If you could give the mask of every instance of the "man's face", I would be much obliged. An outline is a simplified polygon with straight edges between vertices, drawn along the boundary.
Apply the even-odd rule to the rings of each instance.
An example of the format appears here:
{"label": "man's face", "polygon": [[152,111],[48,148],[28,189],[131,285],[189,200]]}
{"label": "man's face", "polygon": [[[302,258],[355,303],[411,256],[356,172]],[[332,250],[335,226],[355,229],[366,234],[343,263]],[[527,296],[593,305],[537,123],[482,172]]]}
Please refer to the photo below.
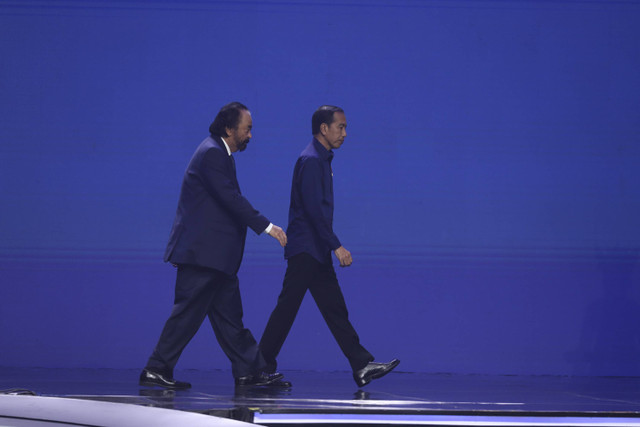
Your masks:
{"label": "man's face", "polygon": [[336,149],[340,147],[344,141],[347,134],[346,131],[347,124],[345,114],[341,112],[335,112],[333,115],[333,122],[328,126],[326,131],[323,135],[325,139],[331,148],[332,149]]}
{"label": "man's face", "polygon": [[237,128],[233,129],[226,128],[226,130],[229,137],[228,145],[234,145],[236,149],[235,151],[244,151],[251,138],[252,120],[250,112],[246,110],[241,110],[239,122]]}

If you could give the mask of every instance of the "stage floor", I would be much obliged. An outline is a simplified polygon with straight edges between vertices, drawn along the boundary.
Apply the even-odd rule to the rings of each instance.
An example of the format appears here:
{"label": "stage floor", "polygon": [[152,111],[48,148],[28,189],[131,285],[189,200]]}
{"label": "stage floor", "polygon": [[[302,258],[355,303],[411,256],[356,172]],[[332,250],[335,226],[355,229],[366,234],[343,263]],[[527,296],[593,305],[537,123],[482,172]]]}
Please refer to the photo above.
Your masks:
{"label": "stage floor", "polygon": [[394,372],[360,389],[356,386],[349,372],[282,371],[293,384],[292,390],[280,390],[235,388],[229,371],[219,370],[205,371],[185,370],[176,372],[176,378],[192,382],[193,388],[184,392],[140,387],[137,382],[139,370],[12,368],[0,368],[0,390],[4,392],[25,393],[29,391],[37,395],[129,404],[193,412],[266,425],[334,424],[467,425],[502,425],[640,426],[640,378],[605,377],[505,376],[425,374]]}

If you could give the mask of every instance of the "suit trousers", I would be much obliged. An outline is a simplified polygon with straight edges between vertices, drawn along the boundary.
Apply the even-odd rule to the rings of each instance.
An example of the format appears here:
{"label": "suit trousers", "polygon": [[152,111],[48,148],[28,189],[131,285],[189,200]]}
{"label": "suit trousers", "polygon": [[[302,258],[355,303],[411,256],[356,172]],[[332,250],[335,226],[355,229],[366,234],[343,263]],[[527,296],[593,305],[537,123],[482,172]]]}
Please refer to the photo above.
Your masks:
{"label": "suit trousers", "polygon": [[358,335],[349,320],[346,304],[337,279],[330,257],[328,263],[321,263],[312,256],[306,253],[300,253],[289,258],[282,289],[277,304],[270,317],[260,342],[260,350],[266,363],[266,372],[275,372],[277,365],[276,359],[292,326],[308,288],[331,332],[354,371],[362,368],[375,358],[360,344]]}
{"label": "suit trousers", "polygon": [[184,264],[178,266],[175,290],[175,297],[172,312],[163,329],[157,345],[147,363],[147,368],[172,377],[174,368],[181,354],[200,327],[205,317],[208,317],[218,342],[222,349],[232,363],[232,373],[235,378],[255,374],[261,370],[265,363],[259,351],[256,341],[249,330],[244,327],[242,319],[243,313],[238,279],[236,275],[230,276],[218,270]]}

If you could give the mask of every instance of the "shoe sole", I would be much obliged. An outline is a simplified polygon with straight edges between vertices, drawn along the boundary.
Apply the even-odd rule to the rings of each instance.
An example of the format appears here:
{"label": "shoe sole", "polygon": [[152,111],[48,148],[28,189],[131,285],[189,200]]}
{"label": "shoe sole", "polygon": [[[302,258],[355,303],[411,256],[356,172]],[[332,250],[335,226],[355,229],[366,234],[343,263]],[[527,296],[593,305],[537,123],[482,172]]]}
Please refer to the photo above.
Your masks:
{"label": "shoe sole", "polygon": [[159,384],[155,382],[147,381],[140,381],[139,384],[140,386],[151,387],[159,387],[170,390],[185,390],[191,388],[191,386],[185,387],[175,387]]}
{"label": "shoe sole", "polygon": [[369,384],[373,378],[370,378],[364,382],[360,383],[357,383],[358,387],[363,387]]}

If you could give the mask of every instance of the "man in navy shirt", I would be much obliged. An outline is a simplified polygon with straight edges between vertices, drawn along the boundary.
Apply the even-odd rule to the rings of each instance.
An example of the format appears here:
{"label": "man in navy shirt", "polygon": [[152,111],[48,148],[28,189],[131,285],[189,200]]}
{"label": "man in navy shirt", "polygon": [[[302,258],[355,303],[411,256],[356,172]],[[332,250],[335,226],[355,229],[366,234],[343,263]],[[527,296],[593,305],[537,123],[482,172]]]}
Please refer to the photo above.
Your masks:
{"label": "man in navy shirt", "polygon": [[341,146],[346,136],[346,118],[343,110],[338,107],[324,105],[313,114],[312,121],[313,140],[300,155],[295,166],[292,184],[285,256],[288,263],[282,290],[260,341],[260,348],[267,364],[266,372],[275,372],[277,365],[276,359],[294,321],[308,288],[335,339],[350,363],[356,383],[360,386],[366,385],[373,379],[382,377],[398,365],[399,361],[395,359],[388,363],[374,363],[374,357],[360,344],[358,335],[349,321],[347,308],[332,264],[331,251],[344,268],[352,264],[351,253],[343,247],[333,230],[333,215],[334,211],[332,161],[334,155],[333,150]]}

